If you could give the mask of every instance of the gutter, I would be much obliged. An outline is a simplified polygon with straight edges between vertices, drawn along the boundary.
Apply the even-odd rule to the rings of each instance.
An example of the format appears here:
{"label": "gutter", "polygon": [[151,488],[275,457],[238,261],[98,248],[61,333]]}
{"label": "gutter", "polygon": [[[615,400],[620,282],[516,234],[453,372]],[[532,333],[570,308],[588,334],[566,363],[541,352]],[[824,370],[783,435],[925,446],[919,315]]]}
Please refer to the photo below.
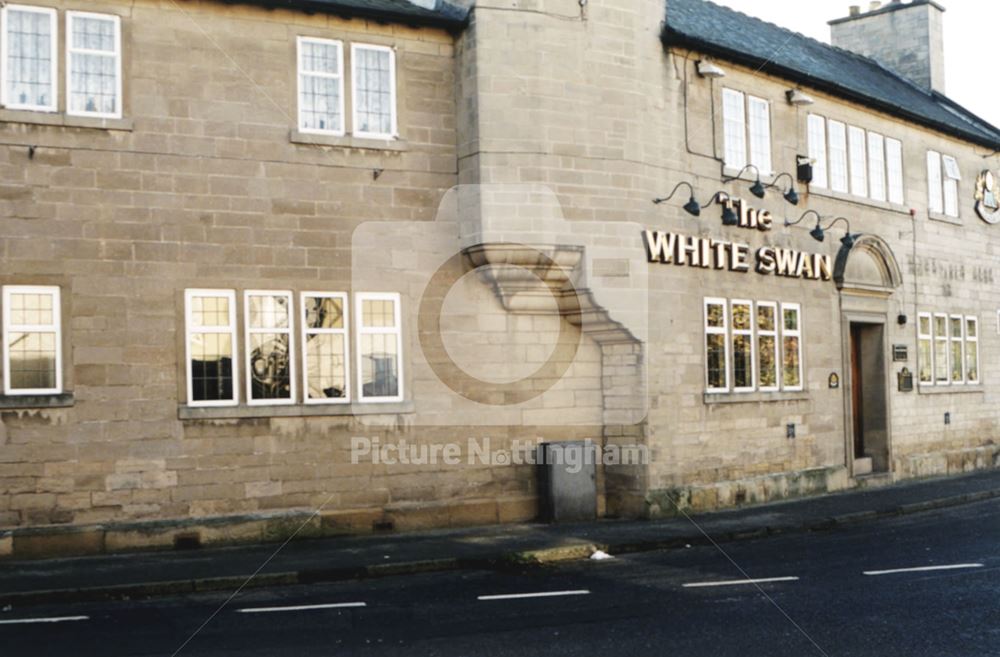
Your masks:
{"label": "gutter", "polygon": [[803,83],[825,92],[884,111],[892,115],[955,137],[995,150],[1000,150],[1000,141],[991,141],[982,135],[962,130],[909,111],[903,107],[853,91],[824,79],[818,78],[764,59],[678,32],[669,26],[665,26],[661,35],[661,41],[666,47],[675,46],[688,47],[766,72],[775,74],[792,82]]}

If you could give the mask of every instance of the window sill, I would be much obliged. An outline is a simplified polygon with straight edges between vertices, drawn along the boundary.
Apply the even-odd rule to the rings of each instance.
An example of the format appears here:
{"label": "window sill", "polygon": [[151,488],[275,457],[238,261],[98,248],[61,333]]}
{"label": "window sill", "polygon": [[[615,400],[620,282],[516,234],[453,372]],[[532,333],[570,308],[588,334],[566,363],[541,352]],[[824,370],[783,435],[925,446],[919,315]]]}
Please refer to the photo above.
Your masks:
{"label": "window sill", "polygon": [[75,402],[73,393],[60,393],[58,394],[26,395],[0,395],[0,410],[13,410],[32,409],[55,408],[65,408],[74,406]]}
{"label": "window sill", "polygon": [[940,213],[929,211],[928,214],[928,218],[932,220],[961,226],[963,223],[960,217],[956,217]]}
{"label": "window sill", "polygon": [[129,118],[101,118],[77,116],[73,116],[62,113],[51,113],[31,111],[0,109],[0,122],[63,127],[129,131],[133,131],[133,120]]}
{"label": "window sill", "polygon": [[984,393],[985,389],[982,384],[968,385],[951,385],[931,386],[925,384],[917,386],[919,394],[937,395],[938,394],[963,394]]}
{"label": "window sill", "polygon": [[784,402],[797,402],[810,400],[810,395],[805,391],[785,391],[763,392],[745,392],[703,393],[705,405],[724,404],[753,403]]}
{"label": "window sill", "polygon": [[257,406],[201,407],[193,407],[182,404],[178,406],[178,419],[183,420],[250,419],[285,417],[311,417],[412,414],[415,406],[412,401],[386,403],[361,403]]}
{"label": "window sill", "polygon": [[909,215],[910,209],[905,205],[896,204],[886,201],[881,201],[844,192],[835,191],[828,188],[819,188],[810,184],[808,187],[808,194],[857,204],[877,208],[891,212]]}
{"label": "window sill", "polygon": [[378,139],[357,137],[350,135],[338,136],[312,133],[292,130],[290,134],[291,143],[375,150],[403,152],[408,150],[408,143],[399,139]]}

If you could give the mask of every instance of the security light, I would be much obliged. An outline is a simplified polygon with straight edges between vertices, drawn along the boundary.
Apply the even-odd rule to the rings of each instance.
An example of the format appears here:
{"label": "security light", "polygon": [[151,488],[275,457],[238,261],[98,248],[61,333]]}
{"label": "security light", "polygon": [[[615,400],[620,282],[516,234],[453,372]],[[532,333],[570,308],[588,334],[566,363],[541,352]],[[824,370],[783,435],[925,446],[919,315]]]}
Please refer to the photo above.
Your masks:
{"label": "security light", "polygon": [[790,104],[796,106],[807,106],[816,103],[812,97],[798,89],[791,89],[786,92],[786,96]]}
{"label": "security light", "polygon": [[712,79],[721,78],[726,76],[725,71],[709,60],[699,60],[696,65],[699,76]]}

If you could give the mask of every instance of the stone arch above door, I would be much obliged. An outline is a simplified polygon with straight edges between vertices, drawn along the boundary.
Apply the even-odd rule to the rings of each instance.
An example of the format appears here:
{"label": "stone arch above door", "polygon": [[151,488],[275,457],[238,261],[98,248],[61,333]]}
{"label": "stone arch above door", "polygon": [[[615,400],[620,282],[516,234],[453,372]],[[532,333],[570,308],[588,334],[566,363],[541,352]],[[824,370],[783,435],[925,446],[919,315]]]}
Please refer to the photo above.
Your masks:
{"label": "stone arch above door", "polygon": [[902,274],[897,261],[891,249],[883,239],[874,235],[859,235],[851,246],[843,245],[838,253],[834,268],[834,281],[840,290],[848,289],[878,291],[890,294],[902,284]]}

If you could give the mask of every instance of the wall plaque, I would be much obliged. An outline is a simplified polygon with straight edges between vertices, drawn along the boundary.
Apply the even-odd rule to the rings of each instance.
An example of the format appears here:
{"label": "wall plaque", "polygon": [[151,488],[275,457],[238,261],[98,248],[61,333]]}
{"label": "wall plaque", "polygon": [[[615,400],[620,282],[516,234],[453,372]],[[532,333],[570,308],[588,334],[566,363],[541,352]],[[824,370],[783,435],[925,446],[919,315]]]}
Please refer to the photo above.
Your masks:
{"label": "wall plaque", "polygon": [[894,344],[892,350],[893,362],[906,362],[908,359],[908,349],[907,345],[903,344]]}

